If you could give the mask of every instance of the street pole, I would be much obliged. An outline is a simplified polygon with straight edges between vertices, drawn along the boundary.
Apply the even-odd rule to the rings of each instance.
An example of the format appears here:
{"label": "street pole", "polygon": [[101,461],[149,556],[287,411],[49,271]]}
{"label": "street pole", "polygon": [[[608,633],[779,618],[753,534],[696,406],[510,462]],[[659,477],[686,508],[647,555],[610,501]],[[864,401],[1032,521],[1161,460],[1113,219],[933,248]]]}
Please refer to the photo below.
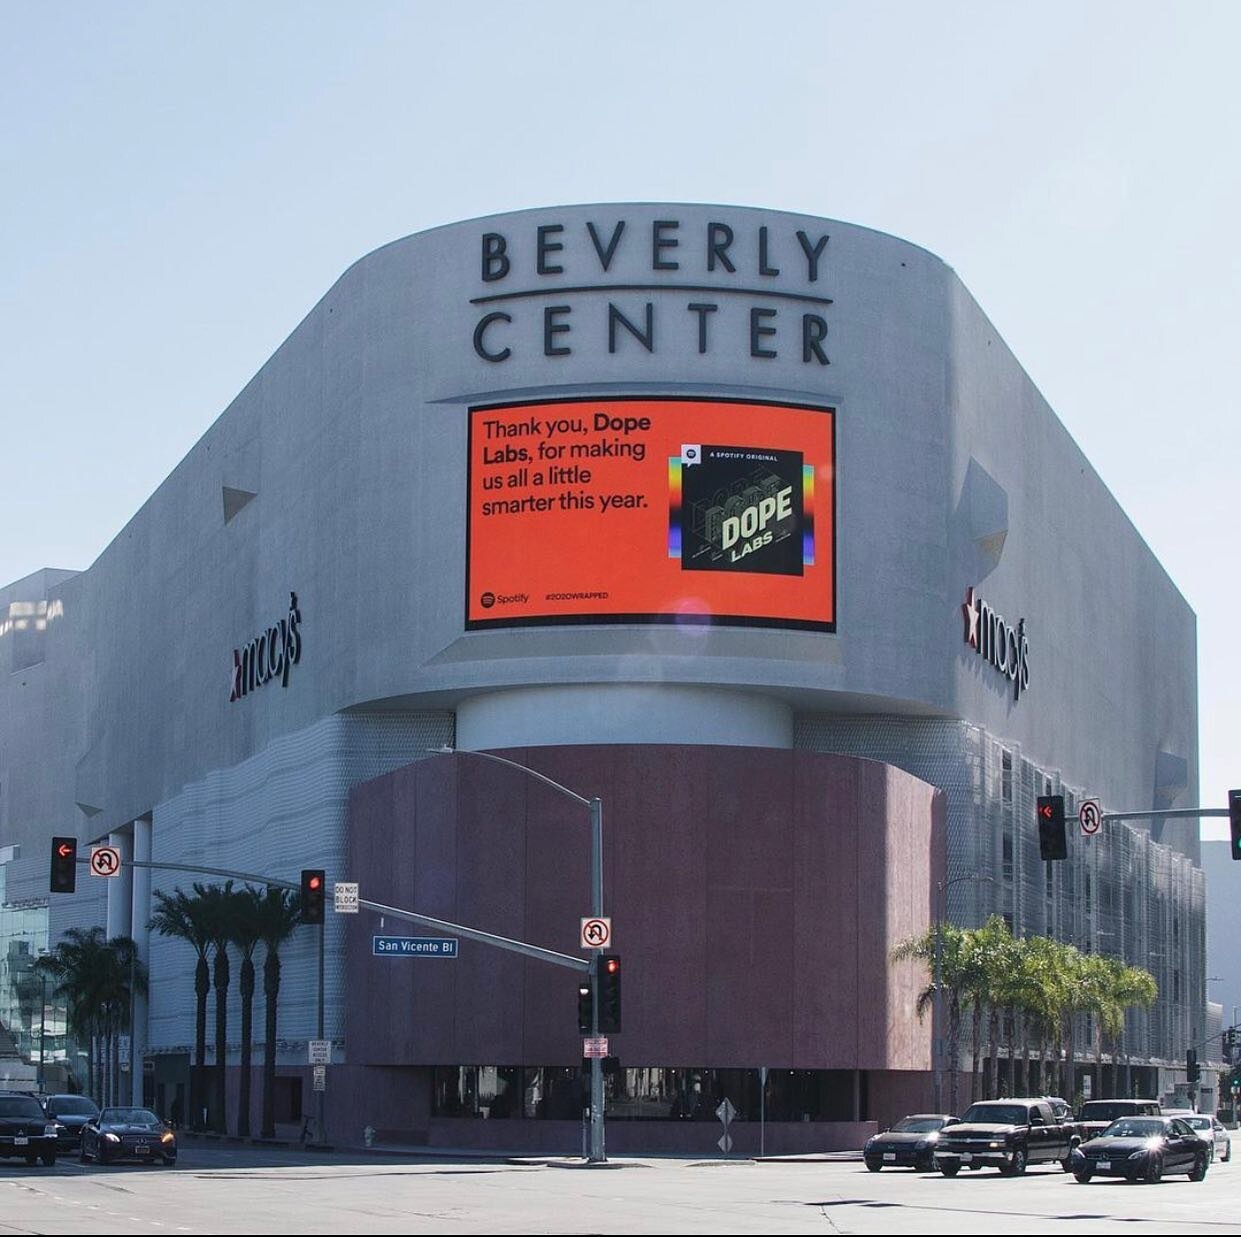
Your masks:
{"label": "street pole", "polygon": [[42,1094],[45,1089],[45,1026],[47,977],[45,972],[41,977],[41,1006],[40,1029],[40,1055],[37,1079],[38,1091]]}
{"label": "street pole", "polygon": [[[606,1161],[604,1126],[603,1060],[596,1054],[591,1060],[591,1103],[590,1162],[598,1163]],[[589,803],[591,822],[592,914],[597,918],[603,917],[602,838],[602,803],[596,796]],[[591,975],[592,997],[592,1035],[597,1039],[599,1035],[600,995],[600,964],[601,950],[594,949]]]}
{"label": "street pole", "polygon": [[[324,987],[325,965],[325,927],[326,915],[319,925],[320,929],[318,937],[318,991],[317,1038],[323,1040],[325,1036],[325,992]],[[317,1093],[317,1140],[320,1145],[326,1144],[325,1112],[325,1102],[326,1090],[321,1090]]]}

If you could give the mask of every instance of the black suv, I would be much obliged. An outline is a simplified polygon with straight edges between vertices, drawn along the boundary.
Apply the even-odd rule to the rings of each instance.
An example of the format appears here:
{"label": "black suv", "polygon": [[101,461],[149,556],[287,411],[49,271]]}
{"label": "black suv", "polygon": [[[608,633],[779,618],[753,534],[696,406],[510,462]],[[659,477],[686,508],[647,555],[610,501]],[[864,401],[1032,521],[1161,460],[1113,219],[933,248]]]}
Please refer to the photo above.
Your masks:
{"label": "black suv", "polygon": [[57,1152],[57,1131],[53,1120],[47,1116],[35,1096],[16,1094],[0,1094],[0,1157],[24,1158],[30,1166],[40,1160],[49,1167],[55,1164]]}
{"label": "black suv", "polygon": [[69,1094],[58,1094],[45,1097],[44,1108],[48,1116],[57,1124],[58,1146],[64,1150],[76,1150],[80,1145],[83,1125],[99,1115],[100,1110],[92,1100],[85,1096]]}

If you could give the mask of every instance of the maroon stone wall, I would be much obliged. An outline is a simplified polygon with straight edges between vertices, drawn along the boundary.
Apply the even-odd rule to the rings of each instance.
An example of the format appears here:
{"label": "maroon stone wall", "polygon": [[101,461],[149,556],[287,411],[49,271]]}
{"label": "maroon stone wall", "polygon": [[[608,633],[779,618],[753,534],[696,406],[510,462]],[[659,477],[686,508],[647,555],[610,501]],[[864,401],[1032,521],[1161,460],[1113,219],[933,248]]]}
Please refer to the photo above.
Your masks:
{"label": "maroon stone wall", "polygon": [[[908,1089],[895,1079],[873,1089],[870,1116],[889,1121],[903,1114],[877,1111],[916,1093],[930,1068],[930,1022],[920,1023],[913,1008],[926,970],[888,961],[894,944],[929,927],[934,881],[942,875],[943,795],[906,773],[875,762],[810,752],[710,746],[615,745],[508,750],[503,754],[603,803],[605,903],[624,962],[624,1031],[612,1038],[623,1065],[914,1071]],[[587,809],[518,771],[466,755],[430,758],[356,787],[350,795],[347,869],[366,897],[578,955],[579,917],[590,913],[589,823]],[[372,934],[430,935],[411,923],[361,914],[348,928],[346,1056],[350,1066],[576,1064],[582,1051],[576,1027],[577,973],[463,940],[458,959],[372,958]],[[363,1113],[360,1092],[350,1101],[350,1123],[388,1125]]]}

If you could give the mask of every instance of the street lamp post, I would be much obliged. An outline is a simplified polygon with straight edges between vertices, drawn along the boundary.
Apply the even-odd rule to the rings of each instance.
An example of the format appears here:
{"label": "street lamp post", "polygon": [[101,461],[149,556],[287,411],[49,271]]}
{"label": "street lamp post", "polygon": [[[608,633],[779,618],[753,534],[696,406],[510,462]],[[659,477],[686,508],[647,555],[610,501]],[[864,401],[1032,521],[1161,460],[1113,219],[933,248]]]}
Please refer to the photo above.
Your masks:
{"label": "street lamp post", "polygon": [[942,1114],[943,1068],[943,1056],[944,1022],[942,992],[942,929],[947,900],[947,890],[954,884],[965,881],[993,882],[992,876],[976,873],[967,873],[936,884],[938,894],[934,946],[933,993],[934,997],[933,1066],[934,1110]]}
{"label": "street lamp post", "polygon": [[[446,746],[435,749],[426,749],[430,754],[467,755],[489,760],[523,772],[589,809],[591,830],[591,914],[597,918],[603,917],[602,836],[602,803],[598,797],[588,799],[538,771],[510,759],[487,752],[462,750]],[[589,1162],[598,1163],[606,1161],[604,1130],[604,1095],[602,1061],[597,1055],[591,1058],[590,1099],[590,1125]],[[592,1002],[592,1035],[596,1040],[599,1035],[600,994],[599,989],[599,960],[601,949],[592,950],[591,982]]]}

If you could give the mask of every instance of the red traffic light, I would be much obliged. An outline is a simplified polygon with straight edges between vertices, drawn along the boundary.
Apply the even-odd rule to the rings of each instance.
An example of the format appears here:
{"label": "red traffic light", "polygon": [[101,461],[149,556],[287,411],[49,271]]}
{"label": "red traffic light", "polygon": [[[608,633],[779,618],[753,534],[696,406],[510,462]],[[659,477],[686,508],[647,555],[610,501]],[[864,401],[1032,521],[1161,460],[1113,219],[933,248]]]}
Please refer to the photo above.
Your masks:
{"label": "red traffic light", "polygon": [[310,889],[315,890],[319,889],[323,883],[321,879],[317,874],[309,877],[307,884]]}
{"label": "red traffic light", "polygon": [[604,966],[607,974],[614,974],[620,971],[620,959],[613,956],[606,958]]}
{"label": "red traffic light", "polygon": [[1053,811],[1052,807],[1048,802],[1039,806],[1039,812],[1045,819],[1051,819],[1053,815]]}
{"label": "red traffic light", "polygon": [[70,844],[62,842],[57,847],[57,854],[62,858],[66,858],[74,854],[75,848]]}

